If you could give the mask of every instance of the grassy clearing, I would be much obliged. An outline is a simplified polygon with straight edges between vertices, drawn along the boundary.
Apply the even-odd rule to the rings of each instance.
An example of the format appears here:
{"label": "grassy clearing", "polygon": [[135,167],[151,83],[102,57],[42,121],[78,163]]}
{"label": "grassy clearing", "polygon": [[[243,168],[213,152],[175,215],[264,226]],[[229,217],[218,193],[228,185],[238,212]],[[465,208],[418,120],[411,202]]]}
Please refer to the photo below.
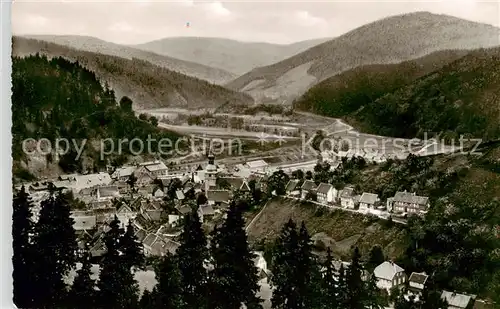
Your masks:
{"label": "grassy clearing", "polygon": [[358,246],[363,254],[367,254],[371,247],[377,244],[384,248],[385,254],[392,258],[399,258],[406,247],[406,231],[399,225],[390,226],[377,219],[358,214],[340,210],[330,210],[314,204],[282,198],[274,198],[267,206],[259,217],[248,230],[249,237],[252,242],[263,241],[273,241],[278,235],[283,225],[291,218],[298,223],[304,220],[311,236],[321,232],[333,240],[332,249],[339,257],[347,257],[352,246]]}

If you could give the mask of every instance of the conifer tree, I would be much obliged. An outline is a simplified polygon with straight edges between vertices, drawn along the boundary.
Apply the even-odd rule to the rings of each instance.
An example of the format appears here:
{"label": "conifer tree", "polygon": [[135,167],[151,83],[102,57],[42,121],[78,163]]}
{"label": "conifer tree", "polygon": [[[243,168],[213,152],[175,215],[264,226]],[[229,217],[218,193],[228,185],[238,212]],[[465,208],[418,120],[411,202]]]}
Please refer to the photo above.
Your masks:
{"label": "conifer tree", "polygon": [[376,277],[372,274],[371,274],[368,281],[365,284],[366,298],[365,307],[371,309],[380,309],[385,307],[382,305],[384,302],[382,295],[381,296],[380,291],[376,285]]}
{"label": "conifer tree", "polygon": [[258,279],[258,271],[253,261],[253,255],[249,249],[246,233],[244,229],[244,221],[241,212],[242,207],[233,202],[230,206],[227,215],[226,220],[220,228],[215,230],[211,245],[211,250],[214,268],[210,275],[210,283],[211,291],[210,295],[212,308],[230,309],[239,307],[243,302],[247,308],[261,308],[260,299],[255,296],[259,290]]}
{"label": "conifer tree", "polygon": [[198,215],[197,208],[184,218],[184,225],[183,230],[180,236],[181,244],[177,251],[178,261],[181,277],[182,299],[186,309],[203,309],[206,302],[207,280],[207,272],[205,268],[205,263],[208,258],[207,240],[201,225],[200,219]]}
{"label": "conifer tree", "polygon": [[155,270],[157,284],[151,294],[152,302],[156,308],[173,309],[184,308],[182,305],[182,300],[181,277],[177,261],[175,256],[168,254],[162,258]]}
{"label": "conifer tree", "polygon": [[376,246],[373,246],[369,253],[369,257],[367,263],[367,270],[372,273],[374,269],[379,265],[385,261],[385,259],[382,248],[378,245],[374,245]]}
{"label": "conifer tree", "polygon": [[335,269],[333,263],[333,258],[330,246],[327,250],[327,256],[325,261],[323,265],[323,270],[321,284],[321,309],[334,309],[338,308],[338,300],[337,295],[338,291],[337,287],[338,283],[335,279]]}
{"label": "conifer tree", "polygon": [[120,240],[120,250],[123,255],[122,257],[124,261],[129,268],[134,267],[132,266],[141,267],[144,263],[144,258],[142,244],[138,242],[137,238],[135,235],[133,226],[130,220],[127,226],[126,230]]}
{"label": "conifer tree", "polygon": [[143,294],[139,302],[139,308],[144,309],[153,309],[157,308],[154,302],[153,295],[153,293],[146,289],[143,293]]}
{"label": "conifer tree", "polygon": [[364,291],[364,284],[361,277],[362,273],[362,268],[360,262],[361,256],[358,248],[356,247],[353,252],[350,266],[348,268],[346,276],[347,294],[347,302],[346,304],[348,309],[364,309],[363,303],[365,298]]}
{"label": "conifer tree", "polygon": [[279,237],[276,241],[271,264],[271,283],[274,289],[271,301],[273,308],[293,309],[298,308],[302,308],[299,303],[300,301],[300,296],[296,287],[296,278],[295,273],[297,269],[298,265],[297,253],[299,252],[299,236],[296,229],[296,224],[291,218],[283,227]]}
{"label": "conifer tree", "polygon": [[95,288],[96,282],[91,277],[91,267],[90,254],[87,250],[84,254],[81,269],[78,271],[73,283],[69,296],[68,301],[72,307],[77,308],[86,309],[95,307],[96,293]]}
{"label": "conifer tree", "polygon": [[312,279],[316,279],[315,272],[316,264],[312,254],[312,249],[311,240],[304,221],[302,221],[298,236],[297,268],[295,273],[296,279],[296,286],[299,296],[299,308],[309,308],[313,307],[312,301],[316,300],[315,294],[316,282]]}
{"label": "conifer tree", "polygon": [[75,264],[77,246],[75,232],[73,228],[74,221],[70,216],[70,211],[68,202],[63,195],[58,195],[56,198],[52,192],[49,198],[41,203],[41,208],[39,220],[35,226],[35,237],[36,263],[34,263],[34,274],[36,285],[34,289],[37,307],[40,308],[60,306],[66,294],[66,287],[63,278]]}
{"label": "conifer tree", "polygon": [[337,290],[338,288],[337,299],[338,307],[342,309],[343,309],[347,308],[348,296],[347,277],[346,270],[343,265],[342,263],[339,270],[339,273],[338,283]]}
{"label": "conifer tree", "polygon": [[117,309],[122,308],[135,308],[138,302],[138,285],[134,278],[130,268],[120,255],[120,242],[123,232],[119,225],[119,221],[116,215],[109,225],[110,229],[104,236],[104,240],[106,247],[106,252],[103,257],[98,285],[100,291],[99,296],[99,308]]}
{"label": "conifer tree", "polygon": [[32,204],[29,195],[23,186],[13,199],[12,232],[12,239],[13,255],[12,259],[13,267],[13,302],[20,308],[28,308],[32,306],[32,275],[31,270],[33,266],[33,256],[32,247],[30,239],[30,235],[33,231],[32,212],[31,213]]}

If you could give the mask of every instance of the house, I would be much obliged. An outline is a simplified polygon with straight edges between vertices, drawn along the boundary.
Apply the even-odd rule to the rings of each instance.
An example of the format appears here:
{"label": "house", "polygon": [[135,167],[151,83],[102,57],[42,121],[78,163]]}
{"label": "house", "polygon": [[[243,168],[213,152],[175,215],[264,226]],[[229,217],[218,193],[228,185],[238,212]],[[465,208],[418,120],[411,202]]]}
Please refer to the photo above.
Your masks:
{"label": "house", "polygon": [[134,235],[137,239],[138,242],[143,242],[143,241],[146,237],[148,233],[147,232],[147,231],[141,228],[137,228],[137,230]]}
{"label": "house", "polygon": [[306,199],[307,194],[310,193],[315,193],[315,191],[317,187],[315,183],[313,181],[309,180],[305,180],[301,187],[301,197],[302,199]]}
{"label": "house", "polygon": [[127,224],[128,226],[129,221],[134,219],[135,218],[137,214],[131,210],[131,209],[128,205],[124,204],[123,204],[117,209],[115,214],[120,222],[120,226],[124,228]]}
{"label": "house", "polygon": [[158,161],[149,162],[141,163],[140,166],[144,167],[149,173],[152,178],[157,178],[165,176],[167,176],[168,172],[168,168],[163,162],[158,160]]}
{"label": "house", "polygon": [[186,205],[184,205],[176,207],[176,210],[180,213],[178,214],[182,217],[190,213],[191,213],[192,209],[190,206]]}
{"label": "house", "polygon": [[155,234],[149,234],[143,241],[144,252],[146,256],[163,256],[169,253],[174,254],[179,246],[179,244],[173,241]]}
{"label": "house", "polygon": [[216,181],[216,186],[218,190],[230,190],[234,191],[239,190],[244,192],[248,192],[251,190],[250,189],[247,182],[246,182],[244,178],[240,177],[218,177]]}
{"label": "house", "polygon": [[491,301],[487,300],[476,299],[474,303],[473,309],[494,309],[495,307],[495,303]]}
{"label": "house", "polygon": [[172,214],[169,214],[168,217],[168,224],[171,226],[176,226],[181,218],[181,216]]}
{"label": "house", "polygon": [[112,173],[111,178],[116,180],[126,182],[130,177],[136,171],[137,167],[135,166],[126,166],[118,168]]}
{"label": "house", "polygon": [[366,212],[370,209],[374,209],[376,208],[376,204],[379,202],[379,198],[377,194],[369,193],[364,192],[361,196],[359,202],[359,209],[362,211]]}
{"label": "house", "polygon": [[182,190],[177,190],[176,193],[176,198],[180,201],[184,200],[185,196]]}
{"label": "house", "polygon": [[71,217],[74,221],[73,227],[76,232],[87,231],[95,229],[96,227],[97,220],[96,215],[73,215],[72,213]]}
{"label": "house", "polygon": [[476,296],[474,295],[468,295],[456,293],[455,292],[443,291],[440,297],[448,303],[448,309],[467,309],[472,308],[474,301],[474,300]]}
{"label": "house", "polygon": [[324,204],[333,202],[334,201],[336,197],[337,191],[331,184],[321,183],[320,183],[316,190],[317,197],[317,201]]}
{"label": "house", "polygon": [[425,273],[420,273],[412,272],[408,280],[409,286],[408,284],[408,289],[412,292],[418,294],[422,292],[424,290],[426,281],[427,281],[428,277]]}
{"label": "house", "polygon": [[300,191],[298,187],[298,185],[300,181],[295,179],[291,179],[287,184],[285,189],[286,195],[292,196],[296,196],[300,195]]}
{"label": "house", "polygon": [[268,163],[263,160],[256,160],[254,161],[247,162],[244,166],[251,172],[254,173],[266,173],[268,168]]}
{"label": "house", "polygon": [[98,186],[96,189],[96,198],[99,200],[103,200],[112,199],[120,197],[120,193],[118,187],[116,186]]}
{"label": "house", "polygon": [[428,197],[418,196],[414,193],[410,193],[405,191],[403,192],[397,192],[391,200],[391,202],[388,206],[388,210],[390,209],[396,213],[421,214],[425,214],[430,206]]}
{"label": "house", "polygon": [[150,220],[150,221],[155,222],[160,221],[162,217],[163,213],[163,210],[159,204],[151,202],[150,202],[141,207],[141,213],[145,213]]}
{"label": "house", "polygon": [[386,261],[379,265],[375,268],[374,273],[376,280],[376,285],[381,289],[385,289],[388,291],[394,287],[398,287],[404,285],[406,281],[406,275],[403,268],[399,266],[391,261]]}
{"label": "house", "polygon": [[165,194],[161,188],[157,187],[156,187],[153,189],[152,196],[156,198],[161,198],[165,196]]}
{"label": "house", "polygon": [[108,173],[101,172],[101,173],[82,175],[78,175],[74,177],[75,181],[70,181],[68,188],[72,189],[74,193],[77,193],[84,189],[89,188],[100,186],[107,186],[112,183],[112,179]]}
{"label": "house", "polygon": [[228,203],[229,203],[230,198],[229,191],[223,190],[210,190],[207,192],[207,196],[208,204],[213,206],[214,205],[220,205],[223,203],[227,204]]}
{"label": "house", "polygon": [[98,239],[90,249],[91,256],[94,257],[99,257],[103,255],[106,251],[106,247],[104,242],[101,237],[100,239]]}
{"label": "house", "polygon": [[255,251],[253,252],[253,256],[254,254],[253,262],[259,273],[258,272],[259,279],[269,278],[270,272],[267,267],[267,263],[264,257],[263,252]]}
{"label": "house", "polygon": [[354,188],[350,187],[346,187],[340,192],[339,199],[340,197],[341,206],[345,208],[355,209],[356,205],[354,197]]}
{"label": "house", "polygon": [[198,207],[198,212],[200,219],[201,222],[203,222],[208,219],[209,220],[214,217],[215,213],[215,211],[212,206],[213,205],[206,204],[208,205],[200,205],[199,209]]}

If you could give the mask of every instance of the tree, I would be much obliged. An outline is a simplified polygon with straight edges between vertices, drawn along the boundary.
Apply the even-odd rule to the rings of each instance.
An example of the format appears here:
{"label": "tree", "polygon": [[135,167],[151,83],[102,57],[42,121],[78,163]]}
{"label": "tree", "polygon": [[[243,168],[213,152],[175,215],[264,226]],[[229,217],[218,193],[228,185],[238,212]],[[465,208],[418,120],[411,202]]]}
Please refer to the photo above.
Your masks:
{"label": "tree", "polygon": [[280,170],[275,172],[269,177],[268,182],[268,190],[271,194],[274,190],[276,194],[277,195],[283,195],[287,192],[285,190],[287,184],[289,180],[289,176],[282,170]]}
{"label": "tree", "polygon": [[282,308],[286,309],[299,308],[311,308],[311,302],[314,291],[312,288],[314,285],[311,279],[314,272],[314,264],[312,258],[310,238],[303,223],[300,230],[297,234],[296,225],[291,218],[285,225],[276,241],[271,263],[271,284],[275,289],[272,296],[272,304],[273,308]]}
{"label": "tree", "polygon": [[153,309],[157,308],[154,298],[153,293],[146,289],[147,290],[144,290],[143,294],[139,302],[139,308],[144,309]]}
{"label": "tree", "polygon": [[33,230],[32,213],[32,205],[30,197],[23,186],[13,199],[12,232],[12,239],[13,255],[12,259],[13,267],[13,299],[18,308],[27,308],[31,306],[32,295],[32,275],[31,271],[33,264],[33,257],[32,246],[30,242],[30,234]]}
{"label": "tree", "polygon": [[119,225],[119,221],[115,214],[114,218],[109,224],[109,230],[104,236],[104,242],[106,246],[106,252],[103,257],[98,285],[100,291],[98,303],[100,308],[110,308],[114,309],[125,308],[134,308],[138,302],[138,285],[134,278],[130,268],[120,255],[121,246],[120,242],[123,232]]}
{"label": "tree", "polygon": [[330,246],[327,250],[327,256],[325,261],[323,265],[324,271],[323,269],[321,284],[321,302],[320,309],[334,309],[338,308],[339,304],[337,296],[338,291],[337,288],[338,283],[335,279],[335,269],[333,263],[333,258]]}
{"label": "tree", "polygon": [[198,206],[203,205],[205,205],[208,201],[208,200],[205,194],[201,193],[197,196],[197,204]]}
{"label": "tree", "polygon": [[349,265],[346,276],[347,294],[347,308],[352,309],[364,309],[363,302],[365,298],[364,288],[364,284],[361,277],[362,273],[362,268],[360,262],[361,257],[358,246],[356,247],[352,255],[350,267]]}
{"label": "tree", "polygon": [[155,308],[174,309],[182,308],[182,300],[181,275],[178,266],[178,262],[175,256],[168,254],[162,258],[155,268],[156,279],[158,283],[155,287],[151,295]]}
{"label": "tree", "polygon": [[292,173],[292,177],[299,180],[303,180],[305,176],[303,171],[300,169],[296,170],[295,169]]}
{"label": "tree", "polygon": [[90,255],[87,250],[84,254],[81,269],[78,271],[73,283],[69,296],[68,301],[72,307],[77,308],[85,309],[94,307],[96,298],[95,284],[95,280],[91,279],[91,268]]}
{"label": "tree", "polygon": [[232,202],[227,213],[226,220],[219,229],[215,229],[211,244],[211,250],[214,268],[210,273],[210,300],[211,308],[231,309],[240,307],[242,303],[248,308],[261,308],[260,303],[260,299],[255,296],[259,290],[258,279],[258,271],[253,261],[253,255],[250,251],[246,233],[244,229],[244,220],[241,212],[242,206]]}
{"label": "tree", "polygon": [[156,126],[154,127],[158,126],[158,119],[155,117],[153,116],[149,118],[150,123],[154,126]]}
{"label": "tree", "polygon": [[138,180],[136,176],[132,173],[129,177],[126,182],[127,182],[127,183],[130,187],[130,188],[132,192],[135,188],[135,184],[136,186],[137,180]]}
{"label": "tree", "polygon": [[220,179],[218,184],[219,188],[220,188],[224,190],[228,190],[231,189],[231,185],[228,181],[227,179],[221,178]]}
{"label": "tree", "polygon": [[385,261],[385,257],[382,248],[378,245],[374,245],[371,249],[369,253],[369,257],[366,265],[367,269],[370,273],[379,265]]}
{"label": "tree", "polygon": [[272,308],[297,308],[298,296],[295,289],[293,277],[294,269],[297,264],[296,258],[296,254],[298,251],[298,235],[296,229],[296,225],[291,218],[284,226],[281,231],[280,235],[276,241],[271,264],[271,283],[274,289],[272,296]]}
{"label": "tree", "polygon": [[41,203],[41,209],[39,219],[35,227],[35,249],[36,263],[33,263],[33,274],[36,282],[34,290],[36,307],[42,308],[47,307],[59,307],[66,295],[66,286],[63,280],[64,277],[75,264],[77,246],[75,232],[73,228],[74,221],[70,216],[70,208],[67,200],[62,194],[55,197],[52,193],[49,198]]}
{"label": "tree", "polygon": [[144,113],[142,113],[139,115],[139,119],[143,121],[147,121],[148,119],[148,115]]}
{"label": "tree", "polygon": [[132,106],[133,106],[133,102],[129,97],[125,96],[121,98],[119,103],[120,107],[123,111],[130,112],[132,112],[133,111]]}
{"label": "tree", "polygon": [[142,244],[138,241],[135,235],[133,226],[131,221],[129,221],[125,232],[120,240],[120,247],[122,254],[122,259],[129,269],[134,266],[140,267],[144,264],[144,257],[142,248]]}
{"label": "tree", "polygon": [[313,175],[312,171],[308,170],[309,171],[306,171],[305,179],[308,180],[312,180],[313,176]]}
{"label": "tree", "polygon": [[177,251],[178,262],[181,275],[182,299],[187,309],[196,309],[203,308],[205,303],[207,278],[207,273],[205,267],[205,262],[208,257],[206,237],[202,229],[200,219],[195,209],[193,212],[185,216],[183,230],[180,236],[180,240],[181,244]]}
{"label": "tree", "polygon": [[376,277],[372,274],[371,274],[368,281],[367,281],[365,285],[366,297],[365,304],[365,308],[374,309],[381,309],[385,307],[383,305],[384,301],[379,289],[376,285]]}

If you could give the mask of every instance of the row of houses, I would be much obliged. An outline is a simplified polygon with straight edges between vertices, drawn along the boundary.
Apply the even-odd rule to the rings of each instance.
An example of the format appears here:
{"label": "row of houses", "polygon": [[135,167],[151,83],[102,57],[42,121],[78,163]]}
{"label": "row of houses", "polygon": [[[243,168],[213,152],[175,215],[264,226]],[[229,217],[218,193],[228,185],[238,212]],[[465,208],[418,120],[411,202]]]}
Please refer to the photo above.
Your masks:
{"label": "row of houses", "polygon": [[364,213],[385,210],[396,213],[417,214],[425,214],[430,206],[429,198],[405,191],[396,193],[395,196],[388,199],[384,206],[377,194],[364,192],[360,195],[356,195],[353,187],[348,186],[341,190],[337,190],[333,185],[324,183],[317,184],[311,180],[306,180],[302,182],[296,179],[292,179],[287,184],[285,190],[287,195],[304,199],[308,199],[315,198],[317,202],[324,204],[340,204],[341,207],[351,209],[358,209]]}

